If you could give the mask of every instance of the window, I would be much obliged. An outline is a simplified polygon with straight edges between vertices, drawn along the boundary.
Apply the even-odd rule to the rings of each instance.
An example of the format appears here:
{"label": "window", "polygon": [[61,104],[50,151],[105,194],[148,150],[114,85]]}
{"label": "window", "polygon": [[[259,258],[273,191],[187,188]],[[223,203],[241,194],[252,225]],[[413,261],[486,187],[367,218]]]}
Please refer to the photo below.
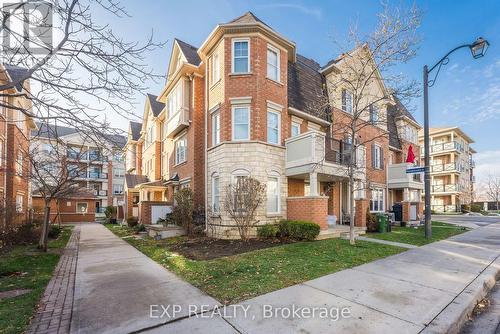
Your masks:
{"label": "window", "polygon": [[376,124],[379,120],[379,111],[377,106],[373,104],[372,103],[369,107],[370,117],[370,121],[372,124]]}
{"label": "window", "polygon": [[211,70],[210,77],[211,81],[210,82],[212,85],[216,83],[220,80],[220,66],[219,55],[218,53],[214,53],[211,58]]}
{"label": "window", "polygon": [[353,112],[353,103],[352,94],[348,91],[344,89],[342,91],[342,110],[344,111],[352,114]]}
{"label": "window", "polygon": [[23,211],[23,195],[18,194],[17,196],[16,194],[16,212],[18,213],[22,213]]}
{"label": "window", "polygon": [[117,177],[124,177],[124,169],[119,168],[115,168],[114,171],[114,176]]}
{"label": "window", "polygon": [[22,176],[23,172],[23,153],[20,151],[18,151],[16,162],[16,173],[17,175]]}
{"label": "window", "polygon": [[186,136],[183,136],[175,142],[176,164],[184,163],[187,159],[187,140]]}
{"label": "window", "polygon": [[220,179],[218,175],[216,175],[212,177],[212,207],[213,213],[219,213],[220,211]]}
{"label": "window", "polygon": [[371,189],[370,212],[381,212],[385,211],[384,208],[384,190],[380,188]]}
{"label": "window", "polygon": [[244,209],[240,207],[238,207],[238,203],[243,203],[246,195],[241,188],[245,185],[243,183],[245,179],[249,177],[249,173],[248,171],[243,169],[235,170],[232,174],[232,183],[233,187],[231,187],[233,192],[232,196],[233,198],[234,210],[237,211],[241,211]]}
{"label": "window", "polygon": [[280,117],[279,113],[268,111],[267,116],[267,142],[275,144],[279,144],[280,140],[280,133],[279,129],[280,121]]}
{"label": "window", "polygon": [[168,119],[178,111],[182,106],[183,105],[182,100],[182,81],[183,83],[182,79],[172,90],[167,97],[166,103],[167,109],[167,119]]}
{"label": "window", "polygon": [[233,140],[249,140],[250,127],[249,126],[249,107],[233,107],[233,113],[232,117],[233,121]]}
{"label": "window", "polygon": [[4,144],[3,140],[0,140],[0,166],[4,165],[3,164],[3,157],[4,159],[3,155],[4,149],[3,151]]}
{"label": "window", "polygon": [[212,113],[212,145],[214,146],[219,144],[220,142],[220,113],[219,111]]}
{"label": "window", "polygon": [[78,202],[76,205],[76,212],[79,213],[87,213],[88,208],[88,204],[85,202]]}
{"label": "window", "polygon": [[280,211],[279,194],[279,178],[278,176],[268,177],[267,188],[267,213],[279,213]]}
{"label": "window", "polygon": [[233,52],[232,73],[250,73],[249,45],[249,40],[233,40]]}
{"label": "window", "polygon": [[280,81],[280,73],[279,54],[280,56],[279,50],[271,46],[269,46],[267,50],[267,77],[275,81]]}
{"label": "window", "polygon": [[365,148],[365,146],[363,145],[359,145],[356,149],[356,160],[357,166],[358,168],[362,168],[366,167]]}
{"label": "window", "polygon": [[123,184],[113,184],[113,193],[114,195],[123,194]]}
{"label": "window", "polygon": [[300,133],[300,124],[295,122],[292,122],[291,127],[291,137],[294,137],[299,135]]}
{"label": "window", "polygon": [[381,146],[374,144],[372,148],[372,167],[376,169],[383,169],[383,152]]}
{"label": "window", "polygon": [[356,200],[363,199],[364,199],[365,195],[364,185],[362,181],[358,180],[355,181],[355,186],[354,197]]}

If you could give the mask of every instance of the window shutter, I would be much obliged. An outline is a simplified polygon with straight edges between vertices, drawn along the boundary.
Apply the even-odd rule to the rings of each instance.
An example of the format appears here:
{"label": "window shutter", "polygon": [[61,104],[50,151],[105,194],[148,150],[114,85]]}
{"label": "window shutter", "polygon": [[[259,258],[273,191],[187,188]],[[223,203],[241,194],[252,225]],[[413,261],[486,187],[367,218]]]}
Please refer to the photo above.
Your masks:
{"label": "window shutter", "polygon": [[384,156],[383,149],[381,146],[380,151],[380,169],[382,169],[383,171],[384,167]]}
{"label": "window shutter", "polygon": [[375,145],[376,144],[372,143],[371,148],[371,157],[372,167],[374,170],[375,166]]}

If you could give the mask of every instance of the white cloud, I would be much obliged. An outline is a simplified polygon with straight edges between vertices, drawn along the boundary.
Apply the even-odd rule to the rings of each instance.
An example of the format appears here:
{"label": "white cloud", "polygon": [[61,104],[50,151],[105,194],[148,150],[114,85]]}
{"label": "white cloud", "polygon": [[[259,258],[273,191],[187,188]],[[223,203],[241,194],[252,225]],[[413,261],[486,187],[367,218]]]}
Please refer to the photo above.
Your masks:
{"label": "white cloud", "polygon": [[493,175],[500,176],[500,150],[491,150],[489,151],[481,152],[474,155],[473,158],[476,162],[476,167],[474,173],[476,176],[476,193],[479,198],[484,197],[484,188],[488,179],[488,175]]}

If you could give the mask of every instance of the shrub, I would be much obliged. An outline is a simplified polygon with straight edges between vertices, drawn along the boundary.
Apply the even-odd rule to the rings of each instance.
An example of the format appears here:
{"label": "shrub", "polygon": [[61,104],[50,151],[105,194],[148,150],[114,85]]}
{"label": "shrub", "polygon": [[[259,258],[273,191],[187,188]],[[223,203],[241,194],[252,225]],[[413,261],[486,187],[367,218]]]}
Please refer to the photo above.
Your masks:
{"label": "shrub", "polygon": [[477,204],[471,204],[470,206],[470,210],[473,212],[481,212],[482,210],[482,209],[481,205]]}
{"label": "shrub", "polygon": [[378,230],[378,221],[376,215],[372,214],[369,209],[367,209],[366,218],[367,233],[368,232],[377,232]]}
{"label": "shrub", "polygon": [[60,226],[56,225],[50,225],[48,235],[49,238],[56,239],[60,234],[62,230],[62,228]]}
{"label": "shrub", "polygon": [[145,232],[146,230],[145,225],[141,223],[142,224],[137,224],[132,228],[136,231],[134,232]]}
{"label": "shrub", "polygon": [[128,227],[132,228],[136,226],[138,223],[138,219],[135,217],[128,217],[127,219],[127,223]]}
{"label": "shrub", "polygon": [[259,226],[257,229],[257,233],[258,237],[263,238],[275,238],[277,235],[279,231],[278,226],[277,226],[273,224],[264,224],[266,225]]}
{"label": "shrub", "polygon": [[193,219],[194,206],[193,199],[193,191],[189,188],[184,188],[175,192],[174,199],[176,204],[173,209],[171,216],[176,225],[181,226],[185,229],[188,236],[193,236],[194,232]]}
{"label": "shrub", "polygon": [[303,240],[314,240],[318,235],[320,231],[320,226],[315,223],[307,221],[301,221],[281,220],[278,226],[279,232],[280,237],[298,241]]}

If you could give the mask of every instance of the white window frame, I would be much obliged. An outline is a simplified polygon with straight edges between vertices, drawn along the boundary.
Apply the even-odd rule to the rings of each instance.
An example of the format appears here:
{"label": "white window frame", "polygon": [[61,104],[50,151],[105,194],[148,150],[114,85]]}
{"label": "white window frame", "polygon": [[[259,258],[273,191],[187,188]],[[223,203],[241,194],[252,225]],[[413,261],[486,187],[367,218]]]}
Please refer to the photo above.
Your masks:
{"label": "white window frame", "polygon": [[[281,114],[278,112],[268,108],[266,120],[267,142],[272,144],[279,145],[280,145],[281,141]],[[277,131],[277,142],[272,142],[271,143],[269,133],[270,135],[269,118],[269,114],[273,114],[277,116],[277,128],[273,128],[270,130]]]}
{"label": "white window frame", "polygon": [[360,168],[365,168],[366,166],[366,150],[364,145],[358,145],[356,149],[356,159],[357,167]]}
{"label": "white window frame", "polygon": [[[76,213],[87,213],[88,211],[88,203],[86,202],[77,202],[75,207]],[[85,211],[78,211],[79,204],[80,206],[82,203],[85,207]]]}
{"label": "white window frame", "polygon": [[22,213],[23,211],[24,202],[24,198],[22,194],[16,194],[16,212],[18,213]]}
{"label": "white window frame", "polygon": [[[281,189],[280,174],[276,174],[272,173],[274,174],[269,175],[267,181],[266,202],[266,210],[267,214],[280,214],[281,212],[281,200],[280,195]],[[276,183],[276,191],[277,193],[275,194],[276,198],[276,211],[273,211],[269,209],[269,195],[270,195],[269,191],[270,187],[269,186],[269,182],[270,182],[272,178]]]}
{"label": "white window frame", "polygon": [[[251,73],[250,64],[250,57],[251,51],[250,39],[248,38],[235,38],[233,39],[232,40],[232,47],[231,64],[231,68],[232,74],[246,74]],[[245,72],[235,72],[235,53],[234,55],[235,47],[235,43],[237,43],[238,42],[247,42],[248,47],[247,62],[247,71]],[[244,57],[240,57],[238,58],[242,58]]]}
{"label": "white window frame", "polygon": [[[113,184],[113,195],[118,195],[123,194],[124,190],[123,184]],[[117,188],[121,191],[115,191],[116,188],[117,190]]]}
{"label": "white window frame", "polygon": [[[178,165],[187,161],[187,138],[186,134],[184,134],[176,140],[174,145],[175,147],[175,159],[176,165]],[[184,142],[183,150],[179,152],[179,144],[180,142]],[[181,152],[183,153],[178,153]]]}
{"label": "white window frame", "polygon": [[[348,114],[353,114],[353,98],[352,94],[349,90],[345,89],[342,89],[341,92],[341,109],[345,112],[350,113]],[[348,109],[347,98],[347,93],[350,97],[350,110],[346,110]],[[346,101],[345,108],[344,110],[343,96],[345,91],[346,95]]]}
{"label": "white window frame", "polygon": [[122,168],[113,168],[113,176],[116,177],[120,177],[120,178],[124,177],[125,173],[125,170]]}
{"label": "white window frame", "polygon": [[[381,188],[372,188],[371,191],[370,208],[370,212],[385,212],[385,189]],[[373,202],[376,201],[378,205],[378,206],[377,210],[375,210]]]}
{"label": "white window frame", "polygon": [[[292,120],[291,127],[291,137],[294,137],[300,135],[301,131],[300,130],[301,124],[297,122],[293,122]],[[294,134],[294,128],[298,129],[297,130],[297,132],[298,133]]]}
{"label": "white window frame", "polygon": [[370,121],[372,124],[376,124],[379,122],[380,116],[380,111],[379,107],[375,104],[371,104],[369,108],[370,113],[369,118],[370,116]]}
{"label": "white window frame", "polygon": [[212,146],[216,146],[216,145],[220,144],[220,134],[221,130],[220,125],[220,110],[216,110],[218,111],[213,112],[211,116],[212,126]]}
{"label": "white window frame", "polygon": [[[250,140],[251,135],[250,132],[251,127],[250,106],[248,105],[233,105],[232,108],[232,140],[235,141],[246,141]],[[248,134],[247,138],[240,138],[236,139],[235,136],[235,110],[237,109],[247,109],[247,116],[248,120],[247,125],[247,132]]]}
{"label": "white window frame", "polygon": [[[213,213],[218,214],[220,213],[220,177],[217,173],[212,176],[212,201],[211,205],[212,211]],[[217,193],[216,190],[216,183],[217,185]]]}
{"label": "white window frame", "polygon": [[22,151],[19,150],[17,153],[16,160],[16,173],[18,176],[22,176],[23,174],[23,162],[24,156],[22,152]]}
{"label": "white window frame", "polygon": [[[375,149],[374,156],[374,165],[375,169],[382,169],[382,148],[380,145],[376,144],[374,144],[374,151]],[[378,155],[377,153],[378,151]]]}
{"label": "white window frame", "polygon": [[211,69],[210,75],[210,79],[211,87],[220,81],[220,59],[219,54],[218,52],[214,52],[214,53],[211,57],[210,61]]}
{"label": "white window frame", "polygon": [[[267,50],[266,53],[266,77],[271,80],[278,82],[281,82],[280,77],[280,50],[272,45],[268,44]],[[273,65],[269,63],[269,52],[274,53],[276,56],[276,66]],[[275,67],[274,68],[276,72],[276,77],[274,78],[270,75],[269,70],[269,66]]]}

